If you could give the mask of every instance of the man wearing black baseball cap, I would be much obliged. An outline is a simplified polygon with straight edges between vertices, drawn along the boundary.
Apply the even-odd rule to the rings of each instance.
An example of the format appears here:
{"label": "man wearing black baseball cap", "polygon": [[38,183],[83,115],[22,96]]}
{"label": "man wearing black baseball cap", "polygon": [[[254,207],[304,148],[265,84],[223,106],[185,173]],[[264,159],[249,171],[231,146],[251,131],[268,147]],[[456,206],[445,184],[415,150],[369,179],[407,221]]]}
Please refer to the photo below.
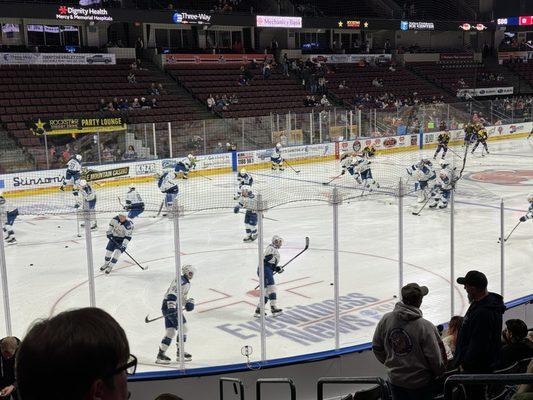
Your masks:
{"label": "man wearing black baseball cap", "polygon": [[[465,373],[492,373],[499,362],[501,346],[502,317],[505,310],[502,296],[487,291],[488,279],[482,272],[471,270],[463,277],[457,279],[458,284],[464,285],[470,305],[465,315],[463,324],[458,334],[454,364]],[[484,399],[484,387],[480,385],[473,385],[466,388],[470,399]]]}

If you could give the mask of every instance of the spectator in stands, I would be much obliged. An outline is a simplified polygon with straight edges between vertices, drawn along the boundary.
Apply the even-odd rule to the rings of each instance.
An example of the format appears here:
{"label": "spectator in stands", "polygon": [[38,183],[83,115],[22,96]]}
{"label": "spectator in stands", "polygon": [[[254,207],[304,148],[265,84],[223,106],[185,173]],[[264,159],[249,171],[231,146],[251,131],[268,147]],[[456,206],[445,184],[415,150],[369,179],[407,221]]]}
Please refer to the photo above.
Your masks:
{"label": "spectator in stands", "polygon": [[[516,394],[510,399],[512,400],[532,400],[533,398],[533,384],[523,384],[521,385],[520,385],[518,390]],[[533,374],[533,359],[528,365],[526,373],[529,374]]]}
{"label": "spectator in stands", "polygon": [[265,63],[263,67],[263,78],[268,80],[271,74],[271,68],[270,64],[266,63]]}
{"label": "spectator in stands", "polygon": [[129,102],[127,98],[125,98],[123,104],[122,109],[125,110],[131,110],[132,108],[132,107]]}
{"label": "spectator in stands", "polygon": [[498,368],[499,369],[505,368],[520,360],[533,357],[533,343],[527,338],[528,332],[528,328],[524,321],[517,319],[510,319],[505,322],[506,326],[502,333],[503,345],[501,352],[500,364]]}
{"label": "spectator in stands", "polygon": [[140,59],[142,58],[142,54],[144,47],[144,43],[141,37],[138,37],[135,43],[136,59]]}
{"label": "spectator in stands", "polygon": [[224,153],[225,151],[224,147],[223,147],[221,142],[218,142],[218,143],[215,149],[214,148],[214,153],[217,154]]}
{"label": "spectator in stands", "polygon": [[239,86],[243,86],[247,85],[247,82],[245,77],[243,76],[245,75],[239,75],[239,77],[237,83]]}
{"label": "spectator in stands", "polygon": [[127,77],[128,83],[132,84],[136,84],[137,83],[135,75],[132,70],[128,75]]}
{"label": "spectator in stands", "polygon": [[210,94],[206,101],[208,106],[209,110],[214,111],[215,101],[215,100],[212,95],[213,94]]}
{"label": "spectator in stands", "polygon": [[71,155],[70,149],[68,145],[68,143],[66,147],[65,145],[65,149],[62,152],[61,156],[61,160],[62,162],[66,162],[70,159]]}
{"label": "spectator in stands", "polygon": [[129,145],[127,150],[124,152],[123,157],[124,160],[133,160],[138,158],[138,156],[135,150],[133,145]]}
{"label": "spectator in stands", "polygon": [[259,67],[257,62],[255,58],[249,63],[249,69],[258,69]]}
{"label": "spectator in stands", "polygon": [[141,97],[140,103],[141,109],[147,109],[151,108],[151,102],[148,102],[146,98],[145,97]]}
{"label": "spectator in stands", "polygon": [[17,386],[15,376],[15,357],[21,341],[17,338],[12,336],[8,336],[0,340],[0,396],[4,399],[8,400],[12,399],[14,400],[18,399],[16,388]]}
{"label": "spectator in stands", "polygon": [[[487,291],[488,280],[482,272],[471,270],[463,277],[457,278],[457,283],[465,287],[470,305],[465,315],[463,323],[457,338],[456,351],[453,362],[456,367],[460,367],[461,371],[468,374],[485,373],[492,373],[497,365],[500,358],[501,344],[502,318],[505,307],[502,296]],[[483,398],[484,387],[480,385],[471,385],[466,387],[469,397],[473,399],[479,399]]]}
{"label": "spectator in stands", "polygon": [[372,85],[375,87],[382,87],[383,85],[383,84],[382,80],[377,77],[375,77],[372,81]]}
{"label": "spectator in stands", "polygon": [[329,107],[331,105],[325,94],[321,97],[320,104],[324,107]]}
{"label": "spectator in stands", "polygon": [[162,83],[158,83],[157,88],[159,92],[160,95],[166,94],[166,91],[163,86]]}
{"label": "spectator in stands", "polygon": [[106,111],[107,109],[107,104],[103,98],[101,98],[99,105],[99,111]]}
{"label": "spectator in stands", "polygon": [[158,108],[158,102],[156,98],[152,98],[151,100],[150,107],[153,108]]}
{"label": "spectator in stands", "polygon": [[386,39],[386,40],[384,44],[384,53],[386,54],[390,54],[391,52],[391,45],[389,39]]}
{"label": "spectator in stands", "polygon": [[114,97],[112,101],[113,108],[114,110],[118,110],[119,108],[118,98],[116,97]]}
{"label": "spectator in stands", "polygon": [[63,312],[49,319],[40,320],[32,326],[19,347],[16,358],[16,372],[19,395],[23,400],[54,399],[85,400],[124,400],[128,398],[127,375],[135,373],[137,359],[131,355],[126,334],[119,324],[106,312],[97,308],[83,308],[75,310]]}
{"label": "spectator in stands", "polygon": [[113,105],[113,102],[109,102],[107,106],[107,110],[110,111],[115,111],[115,109]]}
{"label": "spectator in stands", "polygon": [[238,98],[237,98],[236,94],[231,94],[233,95],[230,95],[228,99],[230,105],[231,104],[238,104],[239,102]]}
{"label": "spectator in stands", "polygon": [[288,57],[287,53],[284,53],[282,61],[283,73],[285,76],[289,77],[289,73],[290,61]]}
{"label": "spectator in stands", "polygon": [[459,316],[453,316],[450,320],[448,326],[447,332],[445,336],[444,336],[442,340],[445,347],[447,359],[449,361],[453,359],[455,352],[458,332],[463,322],[463,317]]}
{"label": "spectator in stands", "polygon": [[131,103],[131,108],[134,109],[140,109],[141,107],[140,103],[139,102],[138,98],[134,98],[134,100],[132,104]]}
{"label": "spectator in stands", "polygon": [[433,400],[435,380],[445,372],[445,351],[437,329],[433,324],[423,318],[420,308],[424,296],[428,294],[428,288],[411,282],[401,289],[402,300],[396,304],[393,311],[384,315],[377,325],[372,342],[372,349],[377,359],[386,366],[394,400],[412,399],[423,400]]}
{"label": "spectator in stands", "polygon": [[275,61],[278,61],[279,57],[278,51],[279,47],[279,45],[275,37],[273,37],[270,44],[270,51],[273,56]]}
{"label": "spectator in stands", "polygon": [[150,87],[148,91],[149,94],[152,95],[158,95],[160,94],[158,88],[157,88],[155,83],[153,82],[152,82]]}
{"label": "spectator in stands", "polygon": [[311,97],[309,94],[304,100],[304,106],[307,107],[311,107]]}
{"label": "spectator in stands", "polygon": [[318,78],[318,93],[323,94],[327,92],[326,86],[327,82],[324,76]]}
{"label": "spectator in stands", "polygon": [[345,80],[342,80],[339,84],[338,88],[341,89],[348,89],[349,87],[347,85]]}

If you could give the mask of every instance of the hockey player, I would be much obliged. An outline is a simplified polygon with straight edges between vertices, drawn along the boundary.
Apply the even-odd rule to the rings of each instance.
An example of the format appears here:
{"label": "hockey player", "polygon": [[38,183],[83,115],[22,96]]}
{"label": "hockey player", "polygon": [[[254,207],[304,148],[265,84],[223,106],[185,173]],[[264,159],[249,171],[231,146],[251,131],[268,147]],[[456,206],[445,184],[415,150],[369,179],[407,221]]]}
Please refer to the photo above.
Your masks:
{"label": "hockey player", "polygon": [[379,188],[380,186],[373,178],[372,171],[370,165],[371,163],[370,158],[375,153],[371,151],[367,151],[363,150],[363,154],[355,156],[351,164],[348,168],[348,170],[354,177],[359,184],[363,184],[366,189],[372,191],[374,187]]}
{"label": "hockey player", "polygon": [[[344,175],[348,170],[348,169],[352,163],[353,159],[353,154],[351,153],[344,153],[341,157],[340,166],[341,164],[341,175]],[[352,175],[354,174],[352,173],[351,173]]]}
{"label": "hockey player", "polygon": [[478,131],[476,133],[474,137],[475,141],[476,141],[474,146],[471,152],[473,154],[479,145],[479,144],[483,144],[482,145],[487,154],[489,154],[489,152],[487,144],[488,134],[486,130],[482,127],[480,127]]}
{"label": "hockey player", "polygon": [[418,196],[417,201],[421,203],[427,200],[427,191],[430,181],[436,178],[436,174],[433,168],[432,162],[424,157],[422,160],[407,169],[407,173],[415,179],[416,179],[415,187],[415,191],[418,191]]}
{"label": "hockey player", "polygon": [[473,141],[475,137],[475,135],[478,129],[476,125],[478,125],[471,122],[471,123],[466,124],[464,128],[465,133],[464,142],[465,145],[470,145]]}
{"label": "hockey player", "polygon": [[[172,340],[175,336],[178,329],[183,328],[183,338],[185,343],[187,337],[187,321],[183,315],[182,324],[178,324],[178,297],[179,293],[178,288],[178,281],[181,285],[182,305],[185,309],[185,311],[190,312],[194,310],[194,299],[187,297],[190,287],[190,281],[195,276],[196,272],[195,268],[189,264],[182,267],[182,275],[174,279],[165,294],[161,308],[164,319],[166,332],[159,347],[159,351],[157,356],[156,363],[161,364],[168,364],[171,360],[165,353],[171,344]],[[184,360],[189,361],[193,360],[191,354],[184,352]],[[178,348],[177,351],[177,361],[179,361],[179,341],[177,341]]]}
{"label": "hockey player", "polygon": [[78,197],[79,183],[81,176],[82,165],[81,167],[82,155],[77,154],[72,156],[67,163],[66,169],[65,178],[60,188],[61,191],[64,191],[65,188],[70,182],[72,179],[73,191],[73,195]]}
{"label": "hockey player", "polygon": [[437,139],[438,143],[438,145],[433,157],[433,159],[437,159],[436,158],[442,149],[443,150],[442,159],[444,159],[447,153],[448,149],[448,145],[450,140],[450,136],[448,132],[444,132],[440,133]]}
{"label": "hockey player", "polygon": [[158,186],[161,192],[165,194],[165,205],[169,210],[172,206],[174,201],[179,191],[178,185],[176,181],[177,176],[173,170],[168,170],[161,175],[158,179]]}
{"label": "hockey player", "polygon": [[533,127],[527,137],[528,141],[533,135]]}
{"label": "hockey player", "polygon": [[[82,179],[79,182],[80,191],[82,199],[78,199],[76,205],[75,203],[75,208],[83,207],[81,208],[90,212],[90,219],[92,220],[91,229],[97,229],[97,224],[95,216],[96,194],[92,188],[87,182],[87,181]],[[81,225],[82,226],[86,225],[83,222]]]}
{"label": "hockey player", "polygon": [[443,209],[447,207],[450,194],[451,190],[453,190],[454,181],[453,180],[453,172],[447,169],[440,170],[434,187],[432,193],[432,198],[433,202],[429,206],[430,208],[434,208],[438,206],[439,208]]}
{"label": "hockey player", "polygon": [[271,169],[273,170],[277,170],[284,171],[283,162],[284,161],[281,153],[282,151],[282,145],[279,143],[277,143],[271,155]]}
{"label": "hockey player", "polygon": [[371,146],[366,146],[364,147],[362,153],[363,157],[370,158],[375,156],[376,151],[374,147],[370,145]]}
{"label": "hockey player", "polygon": [[523,222],[527,221],[529,219],[533,219],[533,193],[528,195],[527,200],[530,204],[528,208],[528,211],[524,216],[520,217],[520,221]]}
{"label": "hockey player", "polygon": [[253,183],[253,179],[251,175],[249,174],[245,168],[243,168],[238,172],[237,177],[238,188],[237,192],[234,197],[234,201],[239,199],[241,195],[241,191],[243,186],[251,187]]}
{"label": "hockey player", "polygon": [[19,214],[18,207],[11,210],[7,207],[7,203],[4,197],[2,192],[0,192],[0,216],[4,225],[3,227],[3,231],[6,235],[4,239],[5,239],[7,243],[11,244],[15,244],[16,242],[15,234],[13,229],[13,225],[16,219]]}
{"label": "hockey player", "polygon": [[106,233],[108,243],[106,247],[105,262],[100,269],[100,271],[105,271],[106,275],[110,273],[117,262],[121,254],[126,251],[127,246],[131,240],[134,227],[133,223],[127,216],[127,212],[120,212],[117,216],[113,217],[109,223],[109,227]]}
{"label": "hockey player", "polygon": [[140,195],[136,190],[136,188],[131,184],[128,189],[129,189],[126,195],[124,208],[128,213],[128,218],[132,219],[138,216],[144,212],[145,205]]}
{"label": "hockey player", "polygon": [[187,157],[180,161],[176,163],[175,168],[176,176],[180,173],[182,174],[182,178],[184,179],[188,179],[188,175],[190,171],[191,170],[195,168],[196,162],[196,158],[191,154],[190,153]]}
{"label": "hockey player", "polygon": [[238,205],[234,206],[234,213],[238,214],[241,208],[245,208],[246,209],[244,221],[245,225],[246,237],[242,240],[245,242],[253,242],[257,237],[257,213],[251,208],[252,202],[255,196],[252,192],[251,188],[247,186],[243,186],[241,189],[241,194]]}
{"label": "hockey player", "polygon": [[[274,317],[282,313],[282,309],[277,308],[277,296],[274,278],[274,272],[282,273],[283,269],[278,264],[280,260],[280,255],[278,250],[281,248],[283,241],[278,235],[273,236],[271,244],[268,245],[264,253],[264,260],[263,264],[264,274],[265,298],[265,305],[270,300],[271,313]],[[260,302],[254,313],[254,317],[261,317]],[[260,272],[258,268],[257,274],[260,276]]]}

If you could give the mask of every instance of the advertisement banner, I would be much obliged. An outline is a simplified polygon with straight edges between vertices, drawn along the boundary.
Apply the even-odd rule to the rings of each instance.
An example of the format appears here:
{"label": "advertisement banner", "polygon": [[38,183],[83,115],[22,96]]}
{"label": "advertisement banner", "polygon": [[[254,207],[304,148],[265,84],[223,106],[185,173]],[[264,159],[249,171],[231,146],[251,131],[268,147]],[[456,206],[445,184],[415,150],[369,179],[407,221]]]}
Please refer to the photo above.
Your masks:
{"label": "advertisement banner", "polygon": [[273,16],[269,16],[257,15],[256,18],[256,27],[281,28],[302,28],[302,17]]}
{"label": "advertisement banner", "polygon": [[165,54],[161,56],[163,64],[199,63],[241,63],[250,62],[255,59],[257,63],[262,63],[267,59],[271,59],[273,54]]}
{"label": "advertisement banner", "polygon": [[457,92],[457,97],[464,97],[468,94],[475,97],[490,96],[509,95],[514,93],[514,87],[510,87],[496,87],[488,88],[466,89],[459,89]]}
{"label": "advertisement banner", "polygon": [[107,10],[103,8],[93,8],[89,7],[79,8],[61,5],[57,10],[55,18],[59,20],[76,21],[101,22],[113,22],[113,18],[112,18]]}
{"label": "advertisement banner", "polygon": [[116,64],[116,59],[115,54],[85,53],[0,53],[0,65],[112,65]]}
{"label": "advertisement banner", "polygon": [[128,176],[130,172],[129,165],[124,167],[116,168],[112,169],[100,170],[102,171],[91,169],[87,171],[87,172],[83,174],[85,179],[88,181],[94,181],[113,178],[118,177]]}
{"label": "advertisement banner", "polygon": [[498,52],[498,60],[501,62],[507,60],[519,58],[523,61],[527,61],[528,57],[528,52],[526,51],[512,51],[510,52]]}
{"label": "advertisement banner", "polygon": [[439,57],[441,62],[442,61],[474,61],[474,53],[440,53]]}
{"label": "advertisement banner", "polygon": [[357,63],[363,61],[369,63],[372,61],[376,63],[385,62],[389,62],[391,59],[391,54],[324,54],[319,54],[317,55],[303,55],[302,58],[303,61],[310,60],[314,62],[331,63]]}
{"label": "advertisement banner", "polygon": [[179,12],[175,12],[172,17],[173,22],[178,25],[184,24],[191,25],[189,24],[198,25],[210,25],[211,23],[212,15],[205,13],[195,13]]}
{"label": "advertisement banner", "polygon": [[114,132],[124,130],[127,128],[121,117],[105,117],[103,118],[76,118],[54,119],[39,119],[28,124],[31,131],[35,136],[48,135],[82,134],[88,133],[102,132]]}

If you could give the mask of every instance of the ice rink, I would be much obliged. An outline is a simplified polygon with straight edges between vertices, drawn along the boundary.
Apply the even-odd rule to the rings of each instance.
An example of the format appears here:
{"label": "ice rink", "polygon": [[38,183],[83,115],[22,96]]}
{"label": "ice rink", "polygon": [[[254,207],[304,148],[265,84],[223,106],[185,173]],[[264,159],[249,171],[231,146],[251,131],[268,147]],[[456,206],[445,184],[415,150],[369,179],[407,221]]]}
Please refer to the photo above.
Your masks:
{"label": "ice rink", "polygon": [[[301,250],[306,236],[310,237],[310,249],[287,267],[283,274],[277,276],[278,304],[284,311],[283,316],[266,318],[267,335],[266,346],[267,357],[271,359],[334,349],[333,227],[332,207],[328,202],[335,183],[345,199],[339,208],[341,347],[369,342],[379,318],[397,302],[399,275],[399,208],[395,188],[400,178],[407,179],[405,168],[424,156],[431,156],[434,149],[377,156],[373,161],[374,175],[384,190],[370,195],[354,187],[354,179],[344,175],[328,186],[321,184],[339,174],[338,161],[298,165],[281,173],[264,169],[251,172],[256,182],[253,190],[263,194],[269,208],[264,222],[265,246],[275,233],[285,240],[280,252],[283,263]],[[240,351],[245,344],[253,347],[252,362],[260,358],[259,320],[252,318],[257,302],[257,243],[243,244],[244,230],[243,215],[233,214],[235,174],[211,175],[209,180],[198,176],[180,184],[180,198],[186,213],[180,220],[182,264],[193,264],[198,270],[191,284],[190,296],[196,300],[196,310],[186,314],[188,330],[186,349],[193,357],[187,368],[246,362]],[[135,232],[127,251],[149,270],[143,271],[123,255],[114,271],[108,277],[99,272],[107,243],[105,232],[109,220],[119,208],[116,196],[124,196],[127,187],[106,187],[98,190],[98,230],[93,232],[92,243],[95,262],[96,304],[111,313],[125,329],[142,371],[167,368],[154,364],[160,341],[164,334],[164,322],[144,323],[145,316],[158,317],[163,296],[174,276],[174,239],[171,220],[155,216],[161,199],[154,182],[136,186],[152,208],[135,221]],[[455,276],[461,276],[472,268],[483,271],[489,279],[489,290],[500,292],[500,199],[505,201],[505,231],[510,232],[527,209],[526,196],[533,191],[533,141],[515,139],[489,143],[490,154],[481,158],[481,149],[468,159],[462,180],[458,184],[455,207]],[[15,225],[18,244],[6,246],[6,253],[13,334],[22,337],[32,321],[72,308],[89,305],[85,237],[77,238],[75,215],[44,214],[20,216]],[[430,291],[422,306],[426,318],[438,325],[450,319],[450,210],[424,209],[419,217],[411,214],[420,207],[411,193],[404,198],[403,231],[404,281],[428,285]],[[505,301],[532,293],[533,221],[520,226],[505,245]],[[51,194],[8,199],[25,213],[71,211],[72,194],[59,192]],[[463,314],[469,305],[463,287],[454,284],[455,314]],[[458,146],[449,155],[460,170],[463,150]],[[175,357],[174,343],[167,354]],[[409,192],[414,188],[411,180],[406,186]],[[1,323],[0,336],[6,333]]]}

